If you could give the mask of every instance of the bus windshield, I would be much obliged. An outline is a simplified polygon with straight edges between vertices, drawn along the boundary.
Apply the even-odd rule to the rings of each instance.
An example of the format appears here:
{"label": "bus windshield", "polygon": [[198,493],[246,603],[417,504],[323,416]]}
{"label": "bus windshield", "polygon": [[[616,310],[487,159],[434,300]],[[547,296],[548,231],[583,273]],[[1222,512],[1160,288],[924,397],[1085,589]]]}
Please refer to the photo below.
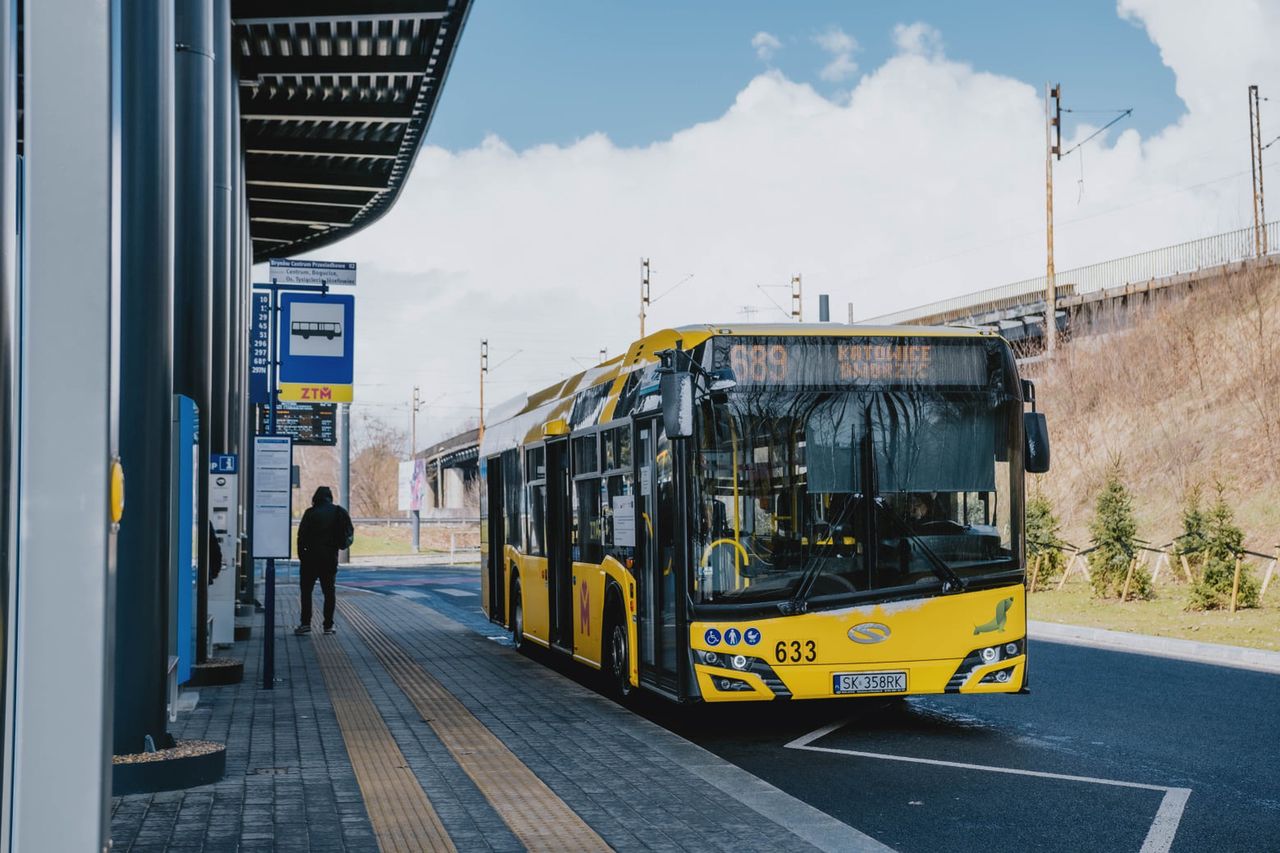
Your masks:
{"label": "bus windshield", "polygon": [[978,577],[1019,571],[1021,507],[1020,450],[1016,442],[1020,403],[982,391],[922,388],[830,390],[774,386],[744,387],[701,407],[694,474],[697,514],[692,581],[695,604],[791,604],[799,608],[855,598],[899,597],[914,591],[936,591],[948,577],[962,585]]}

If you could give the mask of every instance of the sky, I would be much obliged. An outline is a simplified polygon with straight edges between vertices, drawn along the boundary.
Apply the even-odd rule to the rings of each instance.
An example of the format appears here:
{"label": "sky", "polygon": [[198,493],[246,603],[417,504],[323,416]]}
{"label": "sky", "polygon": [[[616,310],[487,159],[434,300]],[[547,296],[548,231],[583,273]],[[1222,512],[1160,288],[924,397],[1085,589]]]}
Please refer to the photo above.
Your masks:
{"label": "sky", "polygon": [[[1056,265],[1061,270],[1250,225],[1247,84],[1280,93],[1280,5],[1262,0],[1084,0],[1072,3],[825,2],[552,0],[476,0],[424,147],[396,205],[380,222],[313,256],[359,263],[356,414],[407,427],[412,386],[422,388],[418,447],[455,432],[477,413],[479,341],[490,341],[486,402],[493,406],[623,351],[637,335],[640,257],[651,258],[654,298],[647,326],[782,320],[791,275],[803,275],[806,319],[816,319],[818,293],[830,293],[833,318],[866,317],[1042,274],[1044,266],[1044,84],[1062,82],[1065,148],[1083,140],[1124,107],[1135,112],[1055,166]],[[1264,140],[1280,134],[1280,114],[1263,103]]]}

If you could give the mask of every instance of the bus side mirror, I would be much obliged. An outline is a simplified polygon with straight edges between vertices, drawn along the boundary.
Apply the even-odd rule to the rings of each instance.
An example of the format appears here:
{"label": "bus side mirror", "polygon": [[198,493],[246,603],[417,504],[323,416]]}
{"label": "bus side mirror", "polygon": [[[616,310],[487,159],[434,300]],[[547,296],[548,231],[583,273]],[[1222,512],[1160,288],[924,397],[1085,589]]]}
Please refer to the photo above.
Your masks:
{"label": "bus side mirror", "polygon": [[1034,474],[1042,474],[1050,471],[1050,445],[1046,419],[1043,413],[1027,411],[1024,415],[1024,459],[1026,472]]}
{"label": "bus side mirror", "polygon": [[660,393],[666,436],[671,439],[684,439],[693,437],[693,375],[687,372],[671,372],[660,376]]}

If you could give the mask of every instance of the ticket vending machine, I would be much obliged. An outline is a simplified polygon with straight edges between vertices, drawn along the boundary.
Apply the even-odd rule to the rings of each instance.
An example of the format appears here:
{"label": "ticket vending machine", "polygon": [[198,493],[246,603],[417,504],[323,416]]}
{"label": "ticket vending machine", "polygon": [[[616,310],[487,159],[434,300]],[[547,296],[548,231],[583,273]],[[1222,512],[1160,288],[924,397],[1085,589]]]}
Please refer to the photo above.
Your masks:
{"label": "ticket vending machine", "polygon": [[196,659],[196,632],[195,627],[198,568],[198,490],[202,471],[198,438],[198,410],[193,399],[175,394],[172,413],[172,458],[171,463],[172,489],[170,615],[170,689],[190,680],[192,667]]}
{"label": "ticket vending machine", "polygon": [[211,642],[216,647],[233,645],[235,637],[235,600],[237,573],[239,532],[238,527],[239,515],[238,456],[234,454],[212,454],[209,463],[209,483],[210,521],[218,538],[222,557],[222,564],[208,591],[208,607],[211,620]]}

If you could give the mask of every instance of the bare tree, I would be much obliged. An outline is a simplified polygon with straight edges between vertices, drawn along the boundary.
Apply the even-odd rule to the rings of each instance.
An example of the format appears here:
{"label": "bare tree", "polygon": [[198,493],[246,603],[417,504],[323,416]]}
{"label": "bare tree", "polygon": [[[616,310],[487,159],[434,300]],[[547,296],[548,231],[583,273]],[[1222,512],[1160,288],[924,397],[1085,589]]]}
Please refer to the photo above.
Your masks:
{"label": "bare tree", "polygon": [[407,441],[406,430],[392,426],[376,417],[365,416],[352,448],[350,489],[352,514],[359,517],[389,517],[397,514],[398,465]]}

